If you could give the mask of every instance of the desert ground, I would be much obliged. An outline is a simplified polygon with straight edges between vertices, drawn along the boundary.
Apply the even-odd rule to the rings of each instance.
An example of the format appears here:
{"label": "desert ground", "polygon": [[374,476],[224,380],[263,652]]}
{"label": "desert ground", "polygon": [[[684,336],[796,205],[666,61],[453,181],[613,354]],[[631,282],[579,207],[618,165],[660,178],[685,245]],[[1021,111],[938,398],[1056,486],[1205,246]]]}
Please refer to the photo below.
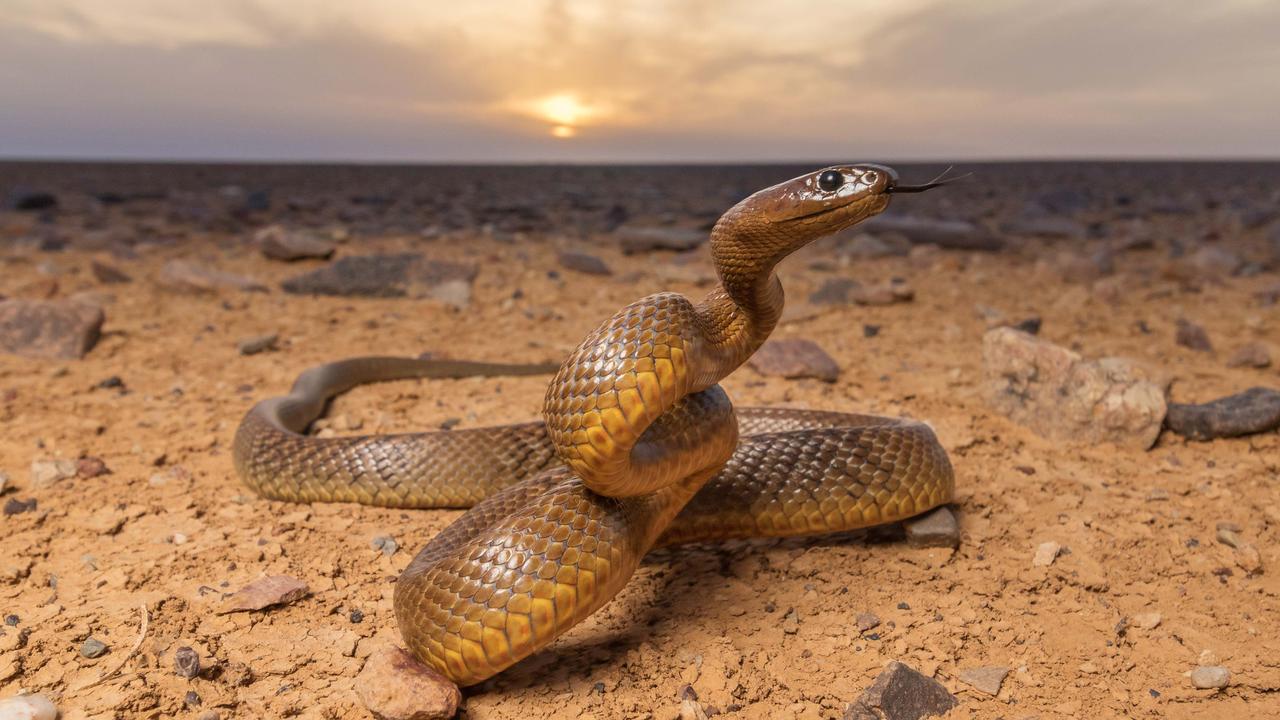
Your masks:
{"label": "desert ground", "polygon": [[[780,266],[789,308],[774,338],[812,340],[836,362],[838,378],[787,377],[744,366],[723,383],[736,402],[905,416],[932,424],[956,468],[958,547],[914,548],[898,530],[673,548],[652,553],[616,600],[543,653],[464,693],[463,718],[678,718],[693,703],[709,718],[839,718],[893,659],[941,682],[960,702],[947,719],[1280,717],[1280,439],[1275,430],[1201,441],[1152,425],[1153,445],[1033,427],[992,405],[983,339],[994,327],[1017,326],[1088,360],[1119,356],[1147,368],[1170,403],[1201,403],[1256,387],[1280,387],[1280,165],[1216,163],[961,165],[974,175],[950,187],[893,201],[898,217],[961,222],[930,235],[915,226],[874,225],[808,246]],[[0,699],[27,690],[53,699],[65,718],[368,718],[356,682],[367,657],[398,639],[391,603],[395,579],[415,551],[461,513],[260,500],[236,479],[229,448],[238,422],[256,400],[281,394],[306,367],[363,353],[558,363],[599,321],[641,296],[670,289],[698,298],[716,282],[706,248],[695,243],[720,213],[749,192],[815,167],[347,167],[7,164],[0,178],[0,297],[99,308],[105,318],[93,346],[51,358],[46,349],[0,353]],[[535,419],[549,376],[396,382],[361,388],[337,399],[313,433],[366,434],[471,427]],[[390,298],[286,292],[285,281],[354,256],[413,254],[442,271]],[[300,579],[310,593],[278,608],[219,614],[231,592],[273,574]],[[333,256],[284,262],[263,255],[271,241]],[[1199,668],[1226,668],[1230,679],[1204,689],[1190,677]],[[923,182],[941,166],[900,166],[904,178]],[[971,680],[979,667],[1007,670],[995,686]],[[199,656],[198,672],[179,672],[184,661],[180,647]]]}

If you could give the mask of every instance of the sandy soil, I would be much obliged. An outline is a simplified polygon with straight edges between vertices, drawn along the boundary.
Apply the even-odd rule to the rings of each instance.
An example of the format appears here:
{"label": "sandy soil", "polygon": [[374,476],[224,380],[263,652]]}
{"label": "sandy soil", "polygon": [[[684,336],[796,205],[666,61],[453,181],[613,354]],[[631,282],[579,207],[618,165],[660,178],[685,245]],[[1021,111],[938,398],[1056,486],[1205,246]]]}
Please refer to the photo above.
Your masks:
{"label": "sandy soil", "polygon": [[[906,415],[933,423],[956,465],[962,542],[957,550],[914,549],[891,537],[857,535],[695,547],[653,553],[618,599],[549,650],[465,694],[466,718],[677,717],[684,684],[728,718],[838,718],[890,659],[936,676],[963,701],[948,718],[1117,717],[1204,718],[1280,716],[1280,445],[1276,433],[1197,444],[1166,432],[1150,452],[1047,441],[991,412],[982,399],[980,305],[1044,320],[1041,336],[1091,356],[1123,355],[1166,371],[1174,401],[1203,401],[1256,385],[1280,386],[1277,370],[1226,367],[1234,348],[1259,339],[1280,350],[1280,316],[1253,295],[1278,277],[1272,272],[1200,284],[1162,273],[1174,238],[1213,241],[1247,255],[1260,253],[1266,229],[1242,229],[1225,206],[1199,204],[1190,213],[1155,215],[1141,225],[1155,245],[1119,253],[1108,286],[1065,282],[1055,252],[1086,252],[1104,241],[1025,241],[1000,254],[917,250],[913,255],[840,263],[832,243],[819,244],[790,259],[779,274],[797,305],[829,277],[908,280],[915,301],[883,307],[822,307],[794,315],[775,336],[813,338],[843,367],[838,383],[765,378],[744,367],[724,384],[737,402]],[[334,505],[293,505],[259,500],[238,483],[228,449],[237,421],[255,400],[282,392],[306,367],[352,354],[437,352],[473,359],[559,360],[598,321],[627,302],[662,289],[701,295],[706,258],[680,265],[669,253],[626,256],[592,228],[514,236],[471,229],[433,240],[390,227],[364,232],[339,246],[339,255],[408,250],[481,265],[472,303],[460,311],[431,300],[298,297],[279,292],[279,281],[324,262],[273,263],[247,248],[252,223],[224,229],[189,225],[144,203],[98,216],[96,229],[62,216],[53,225],[74,239],[121,223],[152,224],[155,241],[44,252],[24,240],[41,230],[24,215],[4,214],[0,294],[22,295],[40,278],[56,278],[58,296],[93,291],[108,315],[103,338],[83,361],[47,361],[0,355],[0,469],[11,477],[3,500],[35,498],[38,509],[0,518],[0,615],[18,615],[17,626],[0,626],[0,698],[28,688],[56,698],[66,717],[193,717],[214,709],[224,717],[365,718],[352,682],[374,647],[398,639],[390,604],[395,577],[421,545],[459,514],[455,511],[405,511]],[[331,408],[361,433],[434,428],[454,417],[465,427],[534,418],[546,377],[396,383],[356,390]],[[176,293],[153,281],[165,261],[179,256],[255,277],[274,288],[270,293]],[[214,615],[223,595],[265,574],[291,574],[310,584],[309,598],[269,612]],[[36,459],[101,457],[111,474],[34,487],[28,469]],[[1261,553],[1263,572],[1249,576],[1214,534],[1219,522],[1234,522]],[[560,249],[588,250],[613,266],[613,277],[579,275],[555,264]],[[997,698],[982,694],[957,679],[966,668],[994,665],[1012,669]],[[1224,691],[1194,690],[1186,674],[1200,664],[1226,665],[1233,679]],[[1178,317],[1203,325],[1217,349],[1200,353],[1174,343]],[[137,636],[142,606],[151,614],[147,635],[118,678],[79,690],[125,656]],[[180,645],[196,648],[207,671],[190,681],[175,675],[173,654]],[[96,257],[132,274],[133,283],[103,286],[89,270]],[[279,332],[278,351],[242,357],[238,340]],[[1032,567],[1035,548],[1048,540],[1066,548],[1050,567]],[[111,649],[96,661],[81,656],[80,646],[92,634]],[[882,620],[880,627],[860,633],[854,618],[870,611]],[[401,550],[388,558],[369,541],[394,536]],[[1152,612],[1161,617],[1154,629],[1122,621]],[[1275,194],[1257,182],[1250,189],[1265,205]],[[698,208],[726,205],[713,193]],[[1112,238],[1133,229],[1117,219]],[[124,387],[98,387],[114,375]]]}

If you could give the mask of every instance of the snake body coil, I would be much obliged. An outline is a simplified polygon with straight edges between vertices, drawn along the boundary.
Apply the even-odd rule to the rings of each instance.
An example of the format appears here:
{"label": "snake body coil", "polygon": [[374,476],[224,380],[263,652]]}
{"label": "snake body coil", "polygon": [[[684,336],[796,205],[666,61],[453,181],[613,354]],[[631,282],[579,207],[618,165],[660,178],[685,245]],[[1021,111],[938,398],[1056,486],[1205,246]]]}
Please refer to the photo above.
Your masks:
{"label": "snake body coil", "polygon": [[673,292],[649,296],[621,310],[589,335],[560,367],[546,394],[542,422],[423,434],[321,439],[299,435],[322,411],[327,399],[360,383],[404,378],[508,374],[517,368],[492,364],[393,358],[357,358],[308,370],[287,396],[262,401],[249,412],[237,432],[234,453],[237,470],[247,484],[265,497],[295,501],[349,501],[396,507],[472,507],[419,553],[396,582],[395,609],[404,640],[415,655],[462,686],[480,682],[532,654],[613,598],[654,544],[834,532],[903,519],[951,500],[954,478],[947,456],[928,427],[919,423],[853,414],[760,408],[734,409],[718,382],[749,358],[771,333],[781,313],[784,294],[772,268],[795,249],[884,210],[897,186],[893,170],[873,164],[827,168],[758,192],[727,211],[712,231],[711,249],[722,284],[697,305]]}

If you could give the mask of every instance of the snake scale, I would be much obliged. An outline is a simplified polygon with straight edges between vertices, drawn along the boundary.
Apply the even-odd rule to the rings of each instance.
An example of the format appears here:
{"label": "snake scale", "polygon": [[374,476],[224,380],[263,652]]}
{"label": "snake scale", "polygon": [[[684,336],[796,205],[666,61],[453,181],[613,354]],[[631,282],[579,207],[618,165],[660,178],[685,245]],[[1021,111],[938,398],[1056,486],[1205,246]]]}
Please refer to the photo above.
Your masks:
{"label": "snake scale", "polygon": [[542,422],[403,435],[317,438],[302,435],[331,397],[361,383],[419,377],[452,377],[527,372],[527,366],[383,357],[356,358],[314,368],[301,375],[288,396],[261,401],[245,416],[234,441],[234,463],[245,484],[264,497],[297,502],[352,502],[395,507],[471,507],[416,555],[396,583],[394,606],[403,638],[414,656],[462,686],[479,683],[540,649],[616,596],[653,546],[734,538],[829,533],[904,519],[950,501],[955,481],[947,455],[927,425],[905,420],[832,412],[734,407],[717,383],[749,358],[771,333],[781,314],[784,293],[773,267],[798,248],[885,210],[893,193],[918,192],[940,183],[905,187],[889,167],[863,164],[829,167],[757,192],[728,210],[713,228],[709,245],[721,284],[698,304],[676,293],[657,293],[623,308],[591,333],[559,368],[545,395]]}

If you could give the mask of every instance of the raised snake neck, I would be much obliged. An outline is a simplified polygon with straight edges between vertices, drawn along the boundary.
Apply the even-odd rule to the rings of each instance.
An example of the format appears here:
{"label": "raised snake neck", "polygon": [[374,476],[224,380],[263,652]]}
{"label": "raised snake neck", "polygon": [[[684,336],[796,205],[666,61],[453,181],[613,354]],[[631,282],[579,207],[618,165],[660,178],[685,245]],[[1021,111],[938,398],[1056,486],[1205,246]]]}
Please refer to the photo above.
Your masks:
{"label": "raised snake neck", "polygon": [[[260,402],[244,419],[235,441],[236,468],[251,487],[269,497],[292,500],[346,500],[402,506],[476,505],[425,547],[396,583],[395,606],[403,637],[416,656],[462,685],[479,682],[538,650],[612,598],[654,543],[843,530],[904,518],[950,500],[954,480],[946,455],[926,426],[883,418],[792,410],[748,409],[738,417],[717,382],[751,356],[777,324],[784,298],[773,268],[784,256],[817,238],[884,210],[895,176],[880,166],[844,166],[810,174],[754,194],[725,213],[712,231],[711,250],[722,284],[697,305],[672,292],[650,296],[624,308],[592,332],[563,364],[546,392],[543,422],[441,433],[359,438],[310,439],[296,434],[321,412],[328,397],[361,382],[408,377],[504,373],[509,366],[384,358],[355,359],[305,372],[288,396]],[[842,181],[833,191],[824,185],[834,171]]]}

